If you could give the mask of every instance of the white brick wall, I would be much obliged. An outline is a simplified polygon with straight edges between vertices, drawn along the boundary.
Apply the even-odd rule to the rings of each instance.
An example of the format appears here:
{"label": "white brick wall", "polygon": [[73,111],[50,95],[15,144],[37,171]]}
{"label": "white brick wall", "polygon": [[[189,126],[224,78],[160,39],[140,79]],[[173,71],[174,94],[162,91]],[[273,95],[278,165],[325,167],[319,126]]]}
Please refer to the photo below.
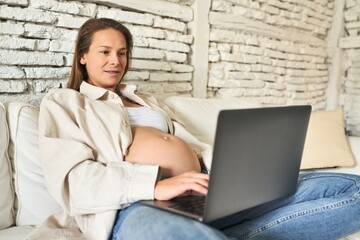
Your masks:
{"label": "white brick wall", "polygon": [[[325,109],[329,101],[329,86],[332,80],[331,64],[337,64],[332,60],[334,50],[329,50],[328,35],[332,27],[340,25],[339,18],[333,23],[335,0],[299,1],[265,0],[104,0],[44,0],[0,0],[0,101],[10,101],[14,100],[38,103],[45,92],[52,88],[57,88],[66,83],[72,63],[74,43],[79,26],[90,17],[110,17],[120,21],[128,27],[134,36],[134,46],[132,67],[126,77],[127,83],[136,84],[141,91],[146,91],[161,97],[172,95],[201,96],[224,98],[236,97],[245,98],[255,98],[267,105],[311,104],[315,110]],[[344,33],[336,43],[336,47],[344,52],[337,61],[342,65],[337,67],[341,74],[339,78],[333,77],[341,82],[338,104],[344,109],[347,129],[350,134],[360,135],[360,85],[360,3],[356,0],[345,0],[342,21],[344,21]],[[202,17],[206,16],[206,24],[193,24],[200,12]],[[192,46],[201,47],[202,51],[197,51]],[[210,7],[208,14],[205,6],[209,3]],[[205,43],[197,38],[209,39]],[[203,50],[204,43],[207,47],[207,51]]]}
{"label": "white brick wall", "polygon": [[210,63],[209,92],[218,97],[256,97],[265,104],[273,105],[284,104],[311,104],[315,110],[326,108],[326,94],[328,70],[326,63],[327,59],[326,44],[326,33],[331,24],[331,1],[324,1],[315,3],[311,1],[296,1],[286,2],[274,0],[253,1],[213,0],[211,10],[210,50],[209,59]]}
{"label": "white brick wall", "polygon": [[[180,94],[191,95],[193,67],[187,62],[193,37],[188,34],[187,22],[192,19],[191,0],[151,1],[143,1],[141,8],[134,10],[130,10],[134,4],[138,6],[140,1],[123,1],[119,4],[115,1],[92,1],[22,0],[0,0],[0,101],[17,100],[24,101],[39,102],[43,94],[51,88],[57,88],[66,83],[72,61],[74,45],[78,28],[88,19],[92,17],[111,17],[124,23],[134,35],[134,57],[132,66],[125,80],[137,85],[141,85],[146,81],[147,85],[142,88],[155,94],[176,95]],[[161,7],[153,7],[161,3]]]}
{"label": "white brick wall", "polygon": [[360,136],[360,5],[359,1],[351,0],[346,0],[344,13],[345,21],[346,36],[340,39],[340,47],[344,49],[345,63],[343,67],[340,100],[340,104],[344,110],[346,118],[346,129],[351,134]]}

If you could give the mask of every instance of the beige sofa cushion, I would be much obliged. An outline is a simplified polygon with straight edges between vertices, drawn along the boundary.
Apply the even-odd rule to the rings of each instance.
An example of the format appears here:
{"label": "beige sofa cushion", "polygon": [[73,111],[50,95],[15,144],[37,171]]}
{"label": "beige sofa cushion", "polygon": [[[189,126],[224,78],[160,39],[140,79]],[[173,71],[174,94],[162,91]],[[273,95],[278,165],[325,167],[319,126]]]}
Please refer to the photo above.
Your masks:
{"label": "beige sofa cushion", "polygon": [[[344,119],[343,112],[339,109],[332,111],[318,111],[311,114],[304,150],[301,169],[311,169],[326,168],[342,166],[353,166],[355,161],[345,134],[344,127]],[[234,98],[232,99],[201,99],[186,97],[180,97],[176,96],[165,99],[164,102],[179,118],[190,132],[201,141],[205,142],[212,145],[214,137],[218,112],[222,109],[247,108],[251,108],[262,107],[257,101]]]}
{"label": "beige sofa cushion", "polygon": [[310,118],[307,135],[305,143],[301,167],[302,169],[321,168],[340,167],[338,166],[347,167],[354,166],[355,162],[346,134],[345,135],[344,118],[343,111],[340,109],[329,111],[321,111],[313,112]]}
{"label": "beige sofa cushion", "polygon": [[29,104],[17,102],[12,102],[7,104],[8,120],[10,131],[9,156],[13,164],[13,174],[15,189],[15,193],[17,198],[16,203],[16,225],[34,225],[39,224],[50,215],[59,209],[59,205],[55,201],[46,188],[39,157],[38,142],[38,121],[39,109]]}
{"label": "beige sofa cushion", "polygon": [[0,230],[6,228],[10,226],[14,223],[13,213],[13,209],[14,195],[12,188],[12,183],[11,168],[9,159],[7,151],[9,141],[9,137],[8,128],[6,120],[6,114],[5,107],[0,102],[0,187],[1,191],[0,198]]}
{"label": "beige sofa cushion", "polygon": [[254,108],[261,107],[260,103],[254,100],[244,99],[239,98],[223,99],[201,99],[197,98],[185,97],[174,96],[165,99],[164,102],[176,115],[182,122],[191,133],[201,141],[212,145],[214,140],[215,133],[217,121],[217,117],[220,110],[225,109]]}

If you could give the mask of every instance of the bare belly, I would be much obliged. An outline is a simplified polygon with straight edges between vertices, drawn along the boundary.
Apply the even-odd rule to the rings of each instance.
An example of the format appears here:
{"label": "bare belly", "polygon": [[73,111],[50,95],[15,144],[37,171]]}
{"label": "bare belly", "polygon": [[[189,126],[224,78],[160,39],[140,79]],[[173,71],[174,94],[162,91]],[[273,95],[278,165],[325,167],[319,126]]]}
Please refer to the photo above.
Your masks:
{"label": "bare belly", "polygon": [[200,163],[195,153],[187,143],[181,139],[173,135],[165,133],[155,128],[149,127],[132,127],[133,141],[130,147],[129,147],[127,156],[125,156],[125,161],[136,163],[153,164],[160,165],[163,178],[164,177],[168,177],[175,176],[188,171],[201,171]]}

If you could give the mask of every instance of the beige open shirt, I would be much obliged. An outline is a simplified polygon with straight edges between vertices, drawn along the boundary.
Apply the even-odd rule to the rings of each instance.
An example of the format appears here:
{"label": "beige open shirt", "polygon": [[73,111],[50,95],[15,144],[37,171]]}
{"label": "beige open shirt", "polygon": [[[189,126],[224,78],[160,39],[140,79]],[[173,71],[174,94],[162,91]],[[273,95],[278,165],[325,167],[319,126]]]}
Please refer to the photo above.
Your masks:
{"label": "beige open shirt", "polygon": [[[28,236],[27,239],[89,239],[104,240],[109,238],[118,209],[123,208],[139,200],[154,198],[154,187],[158,176],[159,166],[154,165],[134,164],[122,161],[132,141],[132,135],[127,112],[119,96],[113,92],[82,82],[79,92],[71,89],[60,89],[49,92],[42,100],[39,119],[39,140],[40,152],[46,183],[51,194],[62,207],[61,211],[51,216]],[[161,106],[156,99],[148,95],[135,95],[135,86],[129,85],[121,85],[121,94],[142,105],[153,108],[163,114],[167,121],[170,133],[181,137],[191,145],[197,153],[203,157],[206,165],[210,167],[212,148],[208,145],[200,142],[194,137],[180,124],[169,116],[175,116],[165,106]]]}

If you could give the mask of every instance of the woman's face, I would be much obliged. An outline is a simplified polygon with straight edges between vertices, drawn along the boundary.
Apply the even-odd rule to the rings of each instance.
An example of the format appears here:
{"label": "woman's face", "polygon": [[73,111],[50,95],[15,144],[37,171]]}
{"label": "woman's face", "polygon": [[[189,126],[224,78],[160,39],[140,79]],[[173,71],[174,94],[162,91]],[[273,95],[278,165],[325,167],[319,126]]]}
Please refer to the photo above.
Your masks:
{"label": "woman's face", "polygon": [[101,30],[94,33],[90,47],[88,52],[83,55],[80,60],[80,63],[85,65],[88,77],[88,83],[115,92],[116,86],[122,79],[127,62],[126,53],[127,51],[125,38],[123,34],[115,29],[109,28],[110,29]]}

